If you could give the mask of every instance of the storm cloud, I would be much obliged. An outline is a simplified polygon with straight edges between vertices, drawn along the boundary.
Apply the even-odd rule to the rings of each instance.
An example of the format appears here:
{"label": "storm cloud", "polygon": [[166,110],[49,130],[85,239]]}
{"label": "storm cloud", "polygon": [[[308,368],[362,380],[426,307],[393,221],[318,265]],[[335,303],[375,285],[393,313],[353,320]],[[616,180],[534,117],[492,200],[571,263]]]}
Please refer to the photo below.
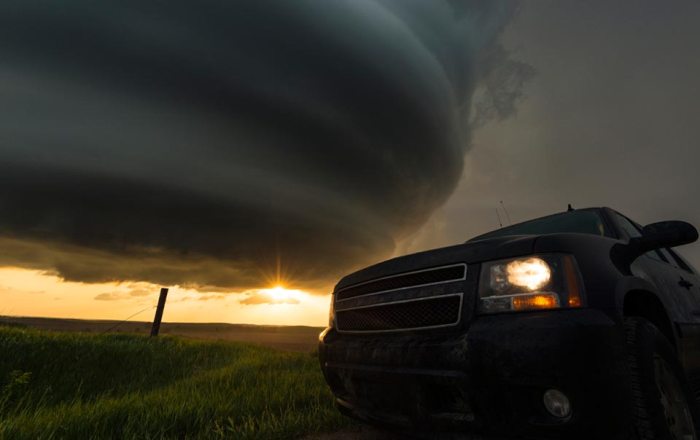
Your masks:
{"label": "storm cloud", "polygon": [[463,158],[469,144],[474,90],[485,83],[478,115],[502,117],[512,112],[526,69],[508,58],[497,38],[514,11],[501,2],[396,1],[192,1],[52,2],[25,0],[0,3],[0,223],[1,263],[52,271],[67,279],[82,281],[136,280],[224,289],[259,286],[280,257],[286,275],[299,286],[313,288],[352,268],[391,254],[397,241],[416,230],[452,193],[462,172]]}

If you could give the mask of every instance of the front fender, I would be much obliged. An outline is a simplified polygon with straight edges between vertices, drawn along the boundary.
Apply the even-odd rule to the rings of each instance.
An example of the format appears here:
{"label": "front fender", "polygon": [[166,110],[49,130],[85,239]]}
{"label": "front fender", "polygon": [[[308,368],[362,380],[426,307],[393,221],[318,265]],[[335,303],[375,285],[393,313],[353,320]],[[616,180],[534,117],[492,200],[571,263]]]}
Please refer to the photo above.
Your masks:
{"label": "front fender", "polygon": [[[615,294],[616,311],[619,314],[618,318],[621,322],[624,318],[624,306],[626,298],[630,293],[637,292],[642,292],[654,298],[658,303],[656,312],[660,314],[661,318],[664,322],[654,322],[653,316],[644,316],[651,321],[665,333],[672,338],[672,342],[676,347],[680,347],[679,333],[674,322],[668,312],[672,306],[665,295],[659,294],[658,289],[649,281],[636,276],[627,276],[619,280],[616,287]],[[663,328],[665,323],[667,328]]]}
{"label": "front fender", "polygon": [[666,306],[657,291],[657,288],[649,281],[636,276],[627,276],[620,278],[616,284],[615,291],[615,305],[620,317],[618,318],[623,319],[624,304],[625,298],[628,293],[634,291],[645,291],[652,294],[666,307]]}

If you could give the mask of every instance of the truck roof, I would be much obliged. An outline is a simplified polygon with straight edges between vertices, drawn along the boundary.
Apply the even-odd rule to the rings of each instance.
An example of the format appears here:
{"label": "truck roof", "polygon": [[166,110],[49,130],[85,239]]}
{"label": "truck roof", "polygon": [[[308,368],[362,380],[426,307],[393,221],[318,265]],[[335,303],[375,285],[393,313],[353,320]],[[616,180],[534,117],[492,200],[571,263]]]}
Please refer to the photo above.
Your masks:
{"label": "truck roof", "polygon": [[500,228],[477,236],[467,241],[470,242],[477,241],[497,237],[513,235],[536,235],[565,232],[581,233],[612,237],[614,235],[607,225],[601,213],[605,208],[599,207],[589,207],[589,208],[570,210],[541,217]]}

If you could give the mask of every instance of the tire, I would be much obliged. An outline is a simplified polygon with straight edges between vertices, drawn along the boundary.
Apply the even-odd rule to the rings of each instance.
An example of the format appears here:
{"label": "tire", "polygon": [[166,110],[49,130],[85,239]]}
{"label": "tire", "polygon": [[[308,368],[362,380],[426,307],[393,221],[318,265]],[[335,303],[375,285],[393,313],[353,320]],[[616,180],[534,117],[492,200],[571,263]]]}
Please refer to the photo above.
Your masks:
{"label": "tire", "polygon": [[632,424],[629,440],[700,440],[697,434],[698,421],[695,400],[688,386],[675,352],[669,341],[653,324],[642,318],[625,318],[625,330],[627,349],[627,357],[632,395]]}

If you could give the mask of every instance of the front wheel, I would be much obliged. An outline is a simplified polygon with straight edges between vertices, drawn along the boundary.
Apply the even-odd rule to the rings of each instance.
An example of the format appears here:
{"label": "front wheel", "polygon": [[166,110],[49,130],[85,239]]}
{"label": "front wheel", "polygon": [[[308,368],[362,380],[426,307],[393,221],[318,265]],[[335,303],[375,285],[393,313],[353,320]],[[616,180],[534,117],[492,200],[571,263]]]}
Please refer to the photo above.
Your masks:
{"label": "front wheel", "polygon": [[684,375],[674,350],[667,338],[650,322],[642,318],[625,318],[625,327],[628,352],[627,356],[633,400],[633,422],[631,440],[698,440],[696,425],[695,400],[686,383]]}

